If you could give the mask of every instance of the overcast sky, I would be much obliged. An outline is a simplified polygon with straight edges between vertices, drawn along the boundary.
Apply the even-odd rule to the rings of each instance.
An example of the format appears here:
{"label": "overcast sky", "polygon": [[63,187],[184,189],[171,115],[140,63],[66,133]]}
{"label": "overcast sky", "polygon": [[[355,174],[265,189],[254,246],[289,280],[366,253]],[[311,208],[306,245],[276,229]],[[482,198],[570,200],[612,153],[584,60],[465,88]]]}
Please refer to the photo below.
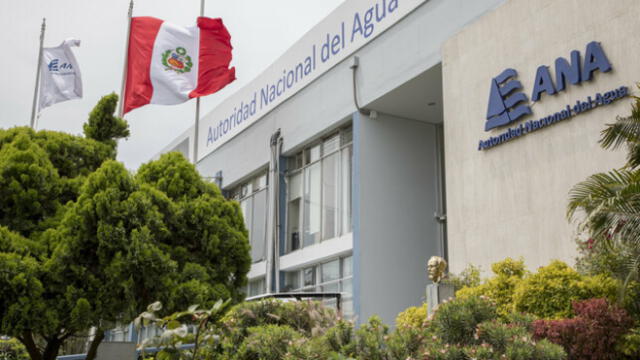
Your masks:
{"label": "overcast sky", "polygon": [[[44,109],[38,121],[38,128],[63,131],[80,135],[89,112],[102,95],[120,91],[124,57],[128,0],[0,0],[0,70],[3,74],[3,84],[0,88],[0,128],[29,125],[34,88],[40,26],[43,16],[48,20],[44,47],[58,46],[65,38],[74,37],[82,41],[81,46],[73,49],[83,75],[84,99],[63,102]],[[201,105],[202,116],[213,109],[220,101],[231,95],[259,74],[316,24],[345,0],[205,0],[205,16],[222,18],[232,37],[233,53],[232,65],[236,67],[237,80],[218,93],[203,98]],[[169,142],[188,128],[194,122],[195,100],[181,105],[171,106],[148,105],[126,115],[132,133],[128,140],[120,142],[118,159],[130,169],[135,169],[142,163],[147,161]],[[193,25],[200,10],[200,0],[136,0],[133,16],[152,16],[184,26]]]}

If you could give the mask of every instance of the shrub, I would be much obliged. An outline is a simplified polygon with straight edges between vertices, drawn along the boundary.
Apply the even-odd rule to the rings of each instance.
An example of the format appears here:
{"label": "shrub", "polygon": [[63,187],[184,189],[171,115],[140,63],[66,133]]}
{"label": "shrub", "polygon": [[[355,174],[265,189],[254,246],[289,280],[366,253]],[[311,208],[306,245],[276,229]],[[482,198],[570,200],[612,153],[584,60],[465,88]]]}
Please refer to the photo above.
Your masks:
{"label": "shrub", "polygon": [[540,267],[536,273],[529,274],[525,269],[523,260],[515,260],[508,258],[503,261],[493,264],[492,269],[496,276],[487,280],[479,286],[463,288],[456,293],[457,298],[467,298],[477,296],[487,296],[496,302],[498,314],[506,320],[514,311],[525,312],[540,318],[561,318],[570,316],[572,302],[576,301],[602,297],[612,299],[616,297],[619,281],[605,275],[586,276],[582,275],[561,261],[553,261],[548,266]]}
{"label": "shrub", "polygon": [[537,318],[536,316],[531,314],[519,312],[513,312],[503,317],[505,323],[519,326],[525,328],[529,332],[533,332],[533,323]]}
{"label": "shrub", "polygon": [[351,356],[355,356],[356,351],[355,334],[353,323],[343,320],[339,320],[335,326],[327,330],[323,337],[329,349],[334,352]]}
{"label": "shrub", "polygon": [[417,328],[422,327],[427,319],[427,305],[425,302],[422,306],[418,307],[410,307],[398,314],[395,321],[397,328],[409,327],[413,327]]}
{"label": "shrub", "polygon": [[631,358],[640,358],[640,328],[634,328],[622,337],[618,343],[617,350],[621,353]]}
{"label": "shrub", "polygon": [[28,354],[24,345],[14,338],[2,339],[4,338],[0,337],[0,359],[5,360],[28,360],[29,358]]}
{"label": "shrub", "polygon": [[288,351],[289,345],[294,341],[300,339],[301,335],[291,327],[286,325],[267,325],[249,328],[247,336],[237,350],[237,355],[234,359],[241,360],[280,360],[284,358]]}
{"label": "shrub", "polygon": [[233,353],[240,345],[248,334],[248,329],[266,325],[277,325],[288,326],[305,336],[309,337],[323,333],[337,321],[337,316],[332,309],[324,307],[321,303],[308,301],[284,302],[271,299],[260,301],[242,303],[234,307],[230,311],[222,320],[222,348],[224,352]]}
{"label": "shrub", "polygon": [[457,291],[465,287],[475,287],[481,285],[481,279],[480,275],[481,271],[480,267],[470,264],[459,274],[449,274],[442,282],[453,286],[455,291]]}
{"label": "shrub", "polygon": [[307,338],[301,337],[301,338],[291,341],[287,350],[287,354],[282,358],[285,360],[325,360],[334,358],[339,354],[330,350],[327,345],[326,341],[321,337]]}
{"label": "shrub", "polygon": [[534,337],[538,339],[546,338],[555,343],[562,345],[572,359],[598,360],[619,359],[623,356],[614,350],[616,345],[623,335],[629,330],[633,323],[632,319],[628,315],[625,310],[609,304],[606,299],[591,299],[585,301],[573,303],[573,308],[576,315],[573,319],[551,320],[538,320],[534,322]]}
{"label": "shrub", "polygon": [[424,353],[423,351],[424,360],[467,360],[468,357],[464,348],[456,345],[452,346],[445,344],[436,342],[427,344]]}
{"label": "shrub", "polygon": [[455,293],[458,298],[465,298],[481,296],[487,296],[496,302],[498,313],[503,316],[507,315],[513,311],[513,296],[516,286],[522,279],[526,273],[525,265],[523,260],[514,260],[510,258],[506,258],[505,260],[492,264],[492,270],[495,276],[481,284],[473,287],[465,287]]}
{"label": "shrub", "polygon": [[382,322],[380,318],[376,316],[372,316],[367,323],[362,325],[356,332],[357,359],[362,360],[386,360],[386,346],[385,341],[388,334],[388,327],[384,324]]}
{"label": "shrub", "polygon": [[425,331],[422,327],[405,326],[401,327],[397,327],[395,332],[389,335],[387,342],[387,347],[390,360],[401,360],[418,358],[421,352],[420,352],[422,345],[427,337]]}
{"label": "shrub", "polygon": [[457,299],[440,305],[436,312],[430,325],[436,337],[448,344],[456,344],[469,345],[474,342],[474,337],[477,325],[485,321],[494,320],[497,316],[495,303],[484,297],[468,297],[470,298]]}
{"label": "shrub", "polygon": [[488,321],[490,322],[485,322],[478,325],[476,334],[477,340],[481,343],[485,343],[491,346],[496,351],[503,353],[505,352],[508,344],[515,338],[519,338],[526,337],[528,334],[526,328],[511,324],[506,324],[495,321]]}
{"label": "shrub", "polygon": [[538,272],[526,277],[517,284],[513,297],[514,306],[516,310],[533,314],[541,318],[563,318],[570,317],[572,302],[582,300],[599,297],[615,299],[618,283],[614,279],[602,275],[592,276],[582,276],[576,271],[564,263],[558,260],[551,262],[548,266],[539,268]]}

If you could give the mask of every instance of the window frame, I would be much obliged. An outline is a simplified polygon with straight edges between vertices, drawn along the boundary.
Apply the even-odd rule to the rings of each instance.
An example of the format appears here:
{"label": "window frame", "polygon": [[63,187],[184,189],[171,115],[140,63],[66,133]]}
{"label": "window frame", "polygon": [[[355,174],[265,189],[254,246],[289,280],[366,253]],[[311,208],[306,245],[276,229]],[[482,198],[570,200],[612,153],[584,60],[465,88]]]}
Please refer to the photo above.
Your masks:
{"label": "window frame", "polygon": [[[286,213],[284,230],[286,228],[284,254],[288,254],[306,247],[315,245],[324,241],[352,233],[352,219],[348,223],[348,229],[344,229],[343,218],[345,209],[343,208],[344,202],[343,196],[345,191],[342,181],[344,177],[343,155],[344,151],[350,151],[350,168],[352,172],[353,146],[352,126],[350,125],[332,132],[328,135],[310,143],[300,151],[287,158],[288,167],[294,164],[299,166],[292,169],[288,168],[285,173],[286,183]],[[305,246],[304,240],[305,222],[305,194],[306,188],[305,171],[315,164],[319,164],[320,180],[320,241]],[[331,238],[325,238],[324,199],[324,179],[323,160],[337,153],[336,177],[339,181],[336,185],[337,199],[336,209],[338,220],[335,225],[335,236]],[[300,201],[298,212],[299,245],[298,249],[292,249],[292,245],[288,212],[290,205],[296,199],[290,199],[290,178],[299,174],[301,178]],[[325,153],[325,142],[337,136],[338,147]],[[320,155],[318,159],[307,162],[308,158],[307,154],[311,152],[316,146],[320,146]],[[353,183],[352,174],[349,174],[349,186]],[[347,216],[352,216],[352,209]],[[349,208],[353,202],[348,201]],[[352,196],[350,190],[348,196]]]}
{"label": "window frame", "polygon": [[253,250],[252,232],[254,224],[256,220],[255,213],[255,200],[258,194],[262,192],[266,192],[265,214],[264,218],[263,253],[260,259],[254,260],[251,252],[251,260],[253,264],[266,260],[266,248],[268,216],[268,194],[269,186],[268,171],[265,170],[260,172],[232,189],[230,198],[238,202],[242,211],[242,203],[245,201],[251,200],[250,207],[250,224],[246,223],[247,214],[243,214],[243,219],[248,232],[248,241]]}

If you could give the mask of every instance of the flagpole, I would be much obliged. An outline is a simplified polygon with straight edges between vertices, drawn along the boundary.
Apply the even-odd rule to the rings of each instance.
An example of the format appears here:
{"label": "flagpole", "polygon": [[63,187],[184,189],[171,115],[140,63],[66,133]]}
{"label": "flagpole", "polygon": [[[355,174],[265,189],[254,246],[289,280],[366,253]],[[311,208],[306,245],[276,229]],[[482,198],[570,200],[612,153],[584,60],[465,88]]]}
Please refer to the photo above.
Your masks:
{"label": "flagpole", "polygon": [[32,106],[32,110],[30,124],[31,128],[35,130],[35,126],[36,108],[39,87],[42,57],[44,36],[45,32],[46,24],[46,18],[43,18],[41,28],[40,40],[38,58],[37,62],[37,66],[35,86]]}
{"label": "flagpole", "polygon": [[134,0],[130,0],[128,14],[126,42],[124,57],[123,73],[122,77],[120,94],[120,98],[118,110],[118,117],[123,117],[124,101],[124,95],[126,82],[128,62],[128,55],[131,26],[132,13],[134,4]]}
{"label": "flagpole", "polygon": [[[194,137],[194,145],[193,164],[197,166],[198,154],[198,148],[199,128],[200,106],[200,96],[196,100],[196,107]],[[204,0],[200,0],[200,17],[204,16],[204,11],[205,7]]]}

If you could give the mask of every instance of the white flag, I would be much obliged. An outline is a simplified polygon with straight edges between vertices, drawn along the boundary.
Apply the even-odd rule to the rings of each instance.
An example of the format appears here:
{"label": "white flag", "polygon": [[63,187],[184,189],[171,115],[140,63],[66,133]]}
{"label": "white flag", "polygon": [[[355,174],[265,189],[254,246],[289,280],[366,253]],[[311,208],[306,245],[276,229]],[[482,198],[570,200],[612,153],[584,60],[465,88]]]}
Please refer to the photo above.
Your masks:
{"label": "white flag", "polygon": [[60,46],[48,48],[43,48],[41,68],[41,76],[39,98],[39,106],[38,111],[56,103],[73,99],[82,98],[82,84],[80,70],[75,57],[72,52],[71,47],[80,45],[80,40],[72,39],[66,39]]}

